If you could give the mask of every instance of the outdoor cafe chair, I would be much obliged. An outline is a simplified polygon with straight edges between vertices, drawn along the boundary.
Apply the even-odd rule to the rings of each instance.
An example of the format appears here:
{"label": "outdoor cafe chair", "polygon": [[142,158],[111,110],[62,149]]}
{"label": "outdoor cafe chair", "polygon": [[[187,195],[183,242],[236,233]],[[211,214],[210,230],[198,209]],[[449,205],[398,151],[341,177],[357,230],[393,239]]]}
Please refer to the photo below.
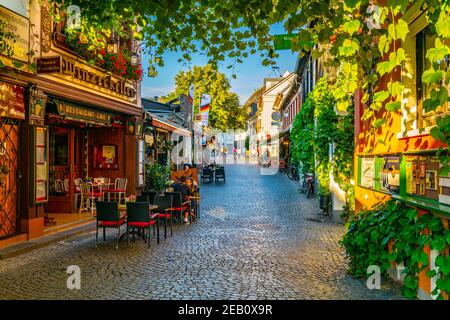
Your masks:
{"label": "outdoor cafe chair", "polygon": [[205,167],[205,168],[202,169],[201,179],[202,183],[206,183],[207,180],[209,184],[210,183],[211,183],[213,179],[213,170]]}
{"label": "outdoor cafe chair", "polygon": [[112,228],[117,229],[117,239],[116,248],[117,250],[120,238],[120,228],[125,222],[125,218],[121,218],[119,210],[118,203],[114,202],[97,201],[96,206],[97,210],[96,225],[96,244],[98,241],[98,229],[103,227],[103,241],[107,240],[106,239],[106,228]]}
{"label": "outdoor cafe chair", "polygon": [[216,167],[215,178],[215,182],[219,182],[217,181],[222,180],[225,184],[225,168],[223,167],[218,167],[217,169]]}
{"label": "outdoor cafe chair", "polygon": [[[148,248],[150,248],[151,230],[152,225],[153,229],[157,223],[156,215],[152,217],[148,202],[126,202],[127,210],[127,247],[129,244],[129,231],[130,227],[134,232],[134,229],[142,230],[143,234],[143,238],[145,242],[145,230],[148,230],[148,234],[147,241]],[[133,243],[135,239],[135,233],[133,233]]]}
{"label": "outdoor cafe chair", "polygon": [[153,191],[149,191],[151,192],[143,192],[141,196],[138,196],[137,200],[138,199],[145,199],[141,201],[143,201],[148,202],[152,204],[154,204],[154,200],[157,195],[157,192]]}
{"label": "outdoor cafe chair", "polygon": [[81,195],[81,199],[80,203],[79,212],[80,213],[84,210],[90,210],[92,215],[93,213],[94,207],[96,207],[95,202],[95,201],[99,199],[103,200],[104,196],[103,192],[98,192],[94,191],[93,184],[90,182],[82,182],[80,185]]}
{"label": "outdoor cafe chair", "polygon": [[81,187],[82,179],[80,178],[78,178],[74,180],[75,189],[74,194],[74,208],[79,208],[79,203],[81,200]]}
{"label": "outdoor cafe chair", "polygon": [[172,209],[173,203],[173,196],[171,195],[166,194],[163,196],[156,196],[154,199],[154,205],[158,206],[157,212],[159,213],[159,217],[163,219],[164,221],[164,236],[166,240],[167,238],[167,222],[169,219],[170,223],[170,227],[171,237],[173,234],[173,227],[172,229],[173,221],[173,213],[171,209]]}
{"label": "outdoor cafe chair", "polygon": [[182,196],[180,192],[165,192],[166,195],[172,195],[173,197],[173,204],[171,210],[172,211],[176,212],[178,219],[179,217],[180,225],[182,222],[182,216],[185,211],[189,211],[189,220],[191,223],[191,205],[190,207],[191,202],[187,201],[183,202]]}
{"label": "outdoor cafe chair", "polygon": [[112,194],[114,197],[114,201],[118,201],[119,205],[123,200],[124,202],[126,197],[127,179],[125,178],[116,178],[115,182],[114,187],[113,189],[108,189],[103,191],[108,194],[108,200],[110,200]]}

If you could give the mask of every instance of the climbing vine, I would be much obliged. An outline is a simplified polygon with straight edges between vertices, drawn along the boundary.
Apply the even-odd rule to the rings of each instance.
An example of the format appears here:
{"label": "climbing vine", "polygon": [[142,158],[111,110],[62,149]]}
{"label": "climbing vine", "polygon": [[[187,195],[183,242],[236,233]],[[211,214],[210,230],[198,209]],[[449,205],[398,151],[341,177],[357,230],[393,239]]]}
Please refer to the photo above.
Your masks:
{"label": "climbing vine", "polygon": [[[316,172],[319,184],[319,194],[326,194],[330,192],[330,172],[334,180],[345,193],[346,204],[344,208],[343,217],[345,221],[354,211],[354,188],[351,182],[353,174],[353,156],[354,144],[353,131],[353,108],[349,107],[347,112],[342,114],[336,112],[336,102],[331,92],[335,84],[329,84],[327,74],[316,83],[314,90],[309,93],[305,103],[294,121],[291,137],[292,149],[292,155],[294,162],[302,164],[303,172]],[[331,159],[329,153],[330,144],[334,145],[334,150]]]}
{"label": "climbing vine", "polygon": [[300,168],[302,174],[314,172],[314,106],[311,99],[309,97],[302,105],[302,107],[294,120],[291,133],[291,161]]}
{"label": "climbing vine", "polygon": [[[404,266],[402,273],[403,279],[402,294],[410,299],[416,298],[419,282],[419,272],[427,270],[426,274],[430,277],[437,277],[436,286],[432,293],[439,299],[445,298],[450,291],[450,256],[444,253],[446,248],[450,243],[450,230],[445,229],[440,218],[427,214],[419,216],[416,209],[408,207],[401,203],[392,200],[376,206],[370,210],[361,212],[351,220],[348,231],[341,242],[349,259],[350,271],[357,277],[368,277],[367,268],[372,265],[378,266],[382,274],[386,274],[392,263]],[[428,245],[432,250],[436,250],[441,254],[435,259],[436,269],[430,269],[428,256],[424,250]]]}

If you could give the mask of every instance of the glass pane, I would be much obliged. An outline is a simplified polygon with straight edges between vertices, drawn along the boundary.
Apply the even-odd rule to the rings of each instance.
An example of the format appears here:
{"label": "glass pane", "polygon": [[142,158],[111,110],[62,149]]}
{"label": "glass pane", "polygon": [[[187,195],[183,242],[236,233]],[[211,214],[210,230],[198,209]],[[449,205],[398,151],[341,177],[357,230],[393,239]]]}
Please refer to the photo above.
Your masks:
{"label": "glass pane", "polygon": [[69,164],[68,145],[68,135],[56,135],[54,138],[54,165],[67,165]]}

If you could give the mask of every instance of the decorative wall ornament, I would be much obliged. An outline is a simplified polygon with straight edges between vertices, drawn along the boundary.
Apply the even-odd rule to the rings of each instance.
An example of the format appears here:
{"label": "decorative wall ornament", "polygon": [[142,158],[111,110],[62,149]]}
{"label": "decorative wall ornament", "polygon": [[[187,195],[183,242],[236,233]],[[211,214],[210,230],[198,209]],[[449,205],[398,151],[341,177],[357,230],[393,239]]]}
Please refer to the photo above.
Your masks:
{"label": "decorative wall ornament", "polygon": [[48,9],[48,3],[43,1],[43,5],[41,7],[41,48],[42,52],[48,52],[51,50],[52,28],[52,23],[51,16]]}

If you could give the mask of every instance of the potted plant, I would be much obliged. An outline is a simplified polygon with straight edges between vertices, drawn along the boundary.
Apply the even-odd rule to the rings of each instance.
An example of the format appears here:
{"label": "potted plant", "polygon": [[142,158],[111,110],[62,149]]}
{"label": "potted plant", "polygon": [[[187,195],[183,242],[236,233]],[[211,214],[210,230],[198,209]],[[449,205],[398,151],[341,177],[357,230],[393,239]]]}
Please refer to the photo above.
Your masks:
{"label": "potted plant", "polygon": [[170,168],[157,163],[152,164],[146,164],[145,173],[146,171],[146,181],[145,192],[155,191],[159,193],[163,192],[166,187],[166,183],[170,178]]}

